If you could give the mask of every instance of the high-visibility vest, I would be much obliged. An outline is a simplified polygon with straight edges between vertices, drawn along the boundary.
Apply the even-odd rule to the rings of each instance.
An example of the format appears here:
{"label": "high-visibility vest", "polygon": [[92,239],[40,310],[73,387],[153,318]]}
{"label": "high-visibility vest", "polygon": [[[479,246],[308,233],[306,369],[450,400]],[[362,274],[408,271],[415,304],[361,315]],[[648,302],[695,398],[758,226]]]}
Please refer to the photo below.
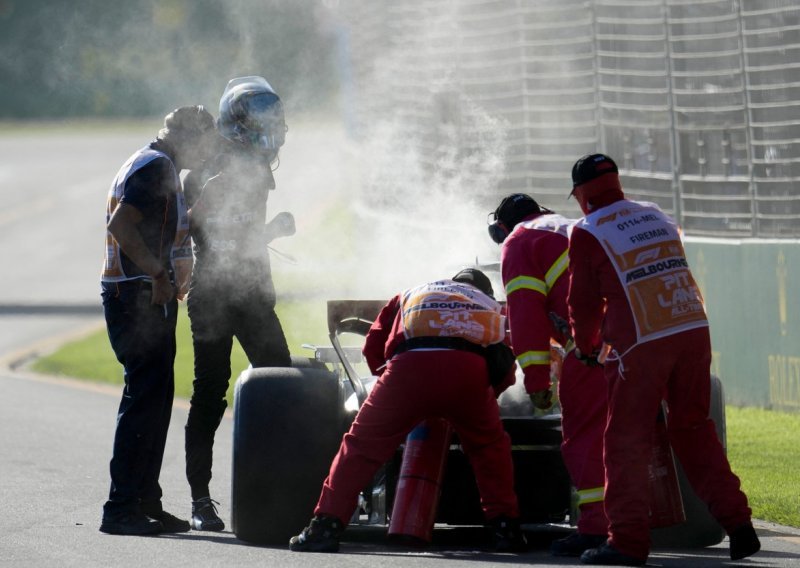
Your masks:
{"label": "high-visibility vest", "polygon": [[708,325],[703,299],[689,268],[677,224],[653,203],[620,200],[581,219],[575,226],[590,232],[604,248],[626,293],[636,327],[637,343],[643,342]]}
{"label": "high-visibility vest", "polygon": [[[172,162],[167,154],[149,147],[144,147],[135,153],[124,163],[113,180],[108,194],[106,212],[106,220],[108,221],[122,198],[127,180],[137,171],[152,161],[159,158],[165,158]],[[191,246],[189,236],[189,221],[185,202],[181,188],[181,183],[178,172],[172,167],[172,180],[174,184],[176,199],[173,207],[176,207],[177,217],[176,234],[170,254],[170,262],[174,270],[178,266],[183,267],[186,261],[191,262]],[[117,282],[135,279],[149,279],[148,275],[138,272],[130,275],[125,273],[121,258],[122,251],[111,233],[107,231],[105,251],[101,280],[105,282]],[[189,264],[188,272],[191,272],[191,264]]]}
{"label": "high-visibility vest", "polygon": [[443,280],[417,286],[402,293],[400,305],[404,335],[406,339],[417,337],[458,337],[483,346],[503,341],[505,337],[505,317],[501,312],[500,304],[487,295],[471,286],[450,280]]}

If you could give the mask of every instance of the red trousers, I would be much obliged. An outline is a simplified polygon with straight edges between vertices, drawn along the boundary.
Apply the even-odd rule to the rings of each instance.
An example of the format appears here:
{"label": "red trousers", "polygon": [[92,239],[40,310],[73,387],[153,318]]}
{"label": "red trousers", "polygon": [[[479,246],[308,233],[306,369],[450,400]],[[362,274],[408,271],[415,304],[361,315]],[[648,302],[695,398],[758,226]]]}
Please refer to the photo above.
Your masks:
{"label": "red trousers", "polygon": [[358,494],[364,489],[380,466],[389,460],[410,431],[424,419],[438,417],[446,419],[453,427],[473,468],[481,498],[481,505],[487,520],[502,515],[514,518],[520,516],[514,487],[510,440],[502,425],[496,400],[489,385],[484,357],[469,352],[452,350],[405,351],[393,358],[360,409],[349,431],[344,437],[323,486],[314,514],[335,516],[347,525],[356,507]]}
{"label": "red trousers", "polygon": [[579,515],[577,527],[579,533],[597,535],[607,535],[608,523],[604,509],[603,435],[607,416],[607,382],[601,367],[588,367],[577,360],[572,351],[568,354],[564,361],[558,387],[558,392],[562,410],[562,457],[573,484],[578,492]]}
{"label": "red trousers", "polygon": [[717,436],[713,421],[709,419],[711,346],[707,327],[640,344],[624,355],[620,361],[606,361],[605,372],[609,385],[609,416],[604,438],[606,478],[605,506],[610,525],[610,542],[619,551],[637,558],[646,559],[650,551],[648,465],[650,457],[653,430],[660,402],[664,397],[668,405],[668,431],[671,444],[691,486],[723,528],[729,532],[750,521],[751,512],[737,476],[732,472],[723,448]]}

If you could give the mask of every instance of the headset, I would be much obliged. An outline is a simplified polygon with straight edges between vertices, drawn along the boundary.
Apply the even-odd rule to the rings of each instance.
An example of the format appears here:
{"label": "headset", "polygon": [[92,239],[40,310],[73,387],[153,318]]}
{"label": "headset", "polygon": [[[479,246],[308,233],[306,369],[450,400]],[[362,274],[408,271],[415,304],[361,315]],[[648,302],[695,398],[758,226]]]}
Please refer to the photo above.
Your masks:
{"label": "headset", "polygon": [[498,244],[502,244],[519,221],[532,214],[551,214],[554,212],[540,205],[530,196],[526,194],[512,194],[503,199],[495,211],[490,213],[487,220],[488,226],[488,232],[492,240]]}

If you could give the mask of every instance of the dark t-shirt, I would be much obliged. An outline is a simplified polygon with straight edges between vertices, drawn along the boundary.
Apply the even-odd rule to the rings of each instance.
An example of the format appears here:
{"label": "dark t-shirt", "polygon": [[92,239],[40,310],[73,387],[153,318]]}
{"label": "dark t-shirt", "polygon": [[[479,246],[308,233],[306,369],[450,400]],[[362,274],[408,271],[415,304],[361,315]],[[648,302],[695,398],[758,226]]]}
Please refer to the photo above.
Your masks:
{"label": "dark t-shirt", "polygon": [[[159,157],[149,162],[137,170],[127,179],[120,202],[135,208],[142,214],[142,220],[137,227],[147,247],[153,255],[160,259],[165,267],[169,267],[169,260],[176,232],[177,222],[176,189],[172,163],[167,158]],[[122,251],[121,257],[123,270],[129,277],[143,273]]]}
{"label": "dark t-shirt", "polygon": [[268,164],[263,163],[263,158],[237,155],[218,157],[215,163],[204,173],[193,173],[187,176],[186,187],[187,204],[192,210],[192,234],[196,261],[193,276],[193,284],[242,290],[257,288],[272,294],[272,287],[266,239],[264,235],[267,202],[269,191],[274,188],[274,179]]}

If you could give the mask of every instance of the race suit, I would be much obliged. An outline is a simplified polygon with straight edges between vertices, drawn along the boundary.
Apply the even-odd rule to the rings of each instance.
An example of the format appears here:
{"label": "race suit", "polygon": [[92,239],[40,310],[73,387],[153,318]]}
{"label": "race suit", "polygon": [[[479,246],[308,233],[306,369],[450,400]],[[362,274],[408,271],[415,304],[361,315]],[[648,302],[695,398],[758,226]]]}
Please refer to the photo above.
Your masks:
{"label": "race suit", "polygon": [[226,155],[220,158],[219,173],[201,184],[187,178],[186,193],[191,215],[195,260],[188,301],[194,352],[194,379],[185,439],[187,477],[194,500],[208,496],[212,465],[214,436],[227,405],[226,398],[231,372],[231,353],[233,338],[237,338],[253,367],[291,366],[290,354],[280,322],[274,310],[276,302],[265,235],[266,206],[269,191],[275,187],[271,170],[263,159],[253,159],[246,155]]}
{"label": "race suit", "polygon": [[[104,264],[101,277],[102,300],[109,339],[115,354],[124,369],[124,391],[118,412],[110,470],[111,486],[109,498],[104,507],[104,519],[140,510],[149,514],[160,514],[162,491],[158,482],[172,409],[174,386],[175,333],[177,302],[175,298],[163,305],[151,305],[152,281],[124,252],[111,234],[107,231]],[[106,216],[107,223],[120,203],[133,207],[143,216],[136,227],[149,251],[160,261],[174,283],[177,263],[191,263],[191,252],[184,244],[188,230],[188,221],[179,177],[172,160],[157,141],[130,156],[117,174],[109,191]]]}
{"label": "race suit", "polygon": [[[510,440],[502,425],[494,392],[489,384],[485,358],[473,347],[503,341],[505,322],[498,303],[469,285],[443,280],[412,289],[392,298],[383,308],[369,330],[363,350],[368,366],[374,375],[380,375],[343,440],[325,481],[314,514],[335,516],[346,526],[355,510],[358,495],[368,484],[377,470],[392,457],[409,432],[425,419],[442,417],[453,426],[472,465],[481,497],[481,505],[487,520],[500,516],[519,518],[518,504],[514,490]],[[414,347],[413,341],[445,344],[455,342],[448,347]]]}
{"label": "race suit", "polygon": [[[554,314],[566,325],[568,315],[566,299],[568,290],[567,255],[568,240],[567,228],[574,221],[555,214],[536,214],[527,217],[518,223],[503,243],[501,254],[501,270],[506,293],[512,346],[525,376],[525,388],[530,393],[548,388],[550,381],[550,340],[566,347],[569,330],[556,328],[550,314]],[[557,389],[562,411],[562,455],[573,484],[577,490],[580,515],[577,524],[578,533],[604,536],[607,531],[607,520],[603,509],[604,479],[602,456],[602,439],[606,418],[606,384],[601,367],[588,367],[578,361],[572,349],[566,355]]]}
{"label": "race suit", "polygon": [[668,437],[692,487],[728,533],[750,521],[751,512],[737,477],[732,472],[709,415],[711,347],[703,300],[689,269],[676,223],[653,204],[620,199],[589,214],[575,225],[570,238],[570,262],[571,280],[568,302],[576,344],[583,353],[592,353],[601,339],[612,348],[604,369],[608,385],[609,418],[604,438],[606,478],[605,508],[609,521],[610,544],[622,553],[645,560],[650,550],[648,464],[650,460],[653,431],[662,398],[668,402]]}

